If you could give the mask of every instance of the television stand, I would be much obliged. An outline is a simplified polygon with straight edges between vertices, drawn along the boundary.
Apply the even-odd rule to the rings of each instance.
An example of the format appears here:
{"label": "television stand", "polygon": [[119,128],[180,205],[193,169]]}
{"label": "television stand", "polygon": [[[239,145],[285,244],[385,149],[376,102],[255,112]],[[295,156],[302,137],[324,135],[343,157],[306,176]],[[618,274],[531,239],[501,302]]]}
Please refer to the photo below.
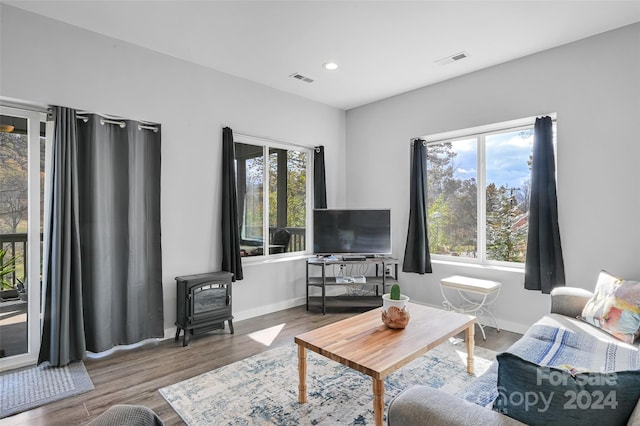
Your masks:
{"label": "television stand", "polygon": [[364,261],[368,258],[366,256],[362,255],[343,255],[342,258],[343,261]]}
{"label": "television stand", "polygon": [[[382,306],[382,296],[392,284],[398,283],[398,260],[390,257],[383,257],[367,258],[362,256],[357,260],[349,260],[332,258],[312,257],[307,259],[306,274],[306,308],[320,308],[325,315],[327,308],[339,308],[370,309]],[[327,289],[337,289],[336,285],[341,286],[348,290],[346,294],[339,295],[327,294]],[[346,280],[340,272],[353,275],[359,279]],[[367,269],[367,276],[362,277],[362,269]],[[374,267],[374,271],[369,272],[367,266]],[[338,268],[338,273],[328,274]],[[315,271],[316,276],[311,276],[310,271]],[[311,294],[310,290],[315,290],[315,294]]]}

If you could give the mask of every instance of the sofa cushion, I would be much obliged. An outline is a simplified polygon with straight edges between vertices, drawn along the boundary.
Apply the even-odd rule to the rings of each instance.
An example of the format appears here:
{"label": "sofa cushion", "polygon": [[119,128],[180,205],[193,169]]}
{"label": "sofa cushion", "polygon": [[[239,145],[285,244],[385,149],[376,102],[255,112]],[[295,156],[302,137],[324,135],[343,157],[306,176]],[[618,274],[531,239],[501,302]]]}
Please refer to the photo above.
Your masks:
{"label": "sofa cushion", "polygon": [[580,372],[569,366],[562,368],[550,366],[541,366],[511,353],[505,352],[497,356],[498,364],[498,397],[494,403],[494,409],[528,425],[577,425],[592,424],[625,425],[631,415],[640,396],[640,371],[621,371],[604,373],[598,372]]}
{"label": "sofa cushion", "polygon": [[[613,413],[604,424],[621,424],[613,422],[622,419],[623,424],[630,415],[640,395],[640,360],[638,354],[638,347],[622,342],[611,335],[580,320],[556,314],[545,316],[529,328],[523,337],[516,342],[503,354],[498,354],[498,396],[493,407],[525,423],[540,424],[598,424],[590,420],[602,413]],[[610,408],[616,403],[615,413]],[[587,421],[580,416],[587,415]]]}
{"label": "sofa cushion", "polygon": [[587,322],[606,331],[624,342],[633,343],[640,328],[640,282],[626,281],[603,270],[599,275],[593,297],[587,302],[582,312],[581,318]]}
{"label": "sofa cushion", "polygon": [[629,370],[640,370],[640,360],[637,346],[620,341],[609,334],[582,321],[556,314],[550,314],[545,316],[527,330],[525,334],[506,351],[539,365],[548,365],[556,367],[563,365],[570,365],[589,371],[595,371],[604,373]]}
{"label": "sofa cushion", "polygon": [[493,411],[484,408],[437,389],[426,386],[414,386],[405,390],[393,399],[389,404],[387,422],[389,426],[456,426],[463,425],[486,426],[524,426],[522,423]]}
{"label": "sofa cushion", "polygon": [[[539,319],[535,324],[536,327],[547,327],[547,330],[555,330],[557,329],[564,330],[572,336],[570,340],[579,340],[579,342],[575,342],[577,345],[588,344],[598,345],[592,350],[606,350],[612,347],[620,348],[624,348],[624,351],[637,351],[638,347],[638,342],[631,344],[625,343],[603,330],[585,322],[579,318],[573,318],[558,314],[548,314]],[[530,335],[532,337],[544,339],[539,332],[534,336],[535,330],[531,330]],[[637,367],[640,369],[640,362]]]}
{"label": "sofa cushion", "polygon": [[118,404],[111,407],[86,425],[89,426],[112,426],[116,425],[139,426],[164,426],[163,422],[154,411],[144,406],[136,405]]}

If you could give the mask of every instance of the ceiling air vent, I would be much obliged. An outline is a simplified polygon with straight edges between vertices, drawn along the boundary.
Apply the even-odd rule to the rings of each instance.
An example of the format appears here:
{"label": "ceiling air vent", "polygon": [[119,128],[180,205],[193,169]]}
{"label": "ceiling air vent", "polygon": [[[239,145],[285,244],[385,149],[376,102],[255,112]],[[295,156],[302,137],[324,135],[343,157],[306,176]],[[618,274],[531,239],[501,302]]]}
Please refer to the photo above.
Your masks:
{"label": "ceiling air vent", "polygon": [[314,80],[310,78],[305,76],[298,73],[294,73],[289,76],[307,83],[312,83]]}
{"label": "ceiling air vent", "polygon": [[434,61],[437,63],[441,65],[443,65],[458,61],[463,59],[467,57],[467,53],[463,51],[464,52],[457,53],[441,59]]}

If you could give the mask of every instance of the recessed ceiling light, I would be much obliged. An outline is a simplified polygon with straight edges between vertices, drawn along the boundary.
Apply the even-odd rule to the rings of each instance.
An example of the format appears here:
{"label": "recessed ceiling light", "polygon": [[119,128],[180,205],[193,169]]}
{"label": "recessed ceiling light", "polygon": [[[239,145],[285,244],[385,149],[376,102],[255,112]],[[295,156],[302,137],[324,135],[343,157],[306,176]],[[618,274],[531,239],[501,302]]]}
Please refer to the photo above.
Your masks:
{"label": "recessed ceiling light", "polygon": [[330,61],[323,63],[323,67],[327,70],[335,70],[338,68],[338,64],[334,62]]}

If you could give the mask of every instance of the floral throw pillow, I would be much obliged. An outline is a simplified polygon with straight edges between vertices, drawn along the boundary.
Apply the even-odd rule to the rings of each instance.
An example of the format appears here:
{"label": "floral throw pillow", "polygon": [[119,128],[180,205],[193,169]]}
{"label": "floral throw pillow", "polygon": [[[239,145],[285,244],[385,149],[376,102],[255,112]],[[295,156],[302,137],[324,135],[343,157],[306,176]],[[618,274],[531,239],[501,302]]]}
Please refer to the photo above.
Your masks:
{"label": "floral throw pillow", "polygon": [[633,343],[637,336],[640,329],[640,282],[628,281],[618,278],[603,270],[599,275],[593,297],[586,304],[582,313],[582,320],[602,329],[617,338],[627,343]]}

